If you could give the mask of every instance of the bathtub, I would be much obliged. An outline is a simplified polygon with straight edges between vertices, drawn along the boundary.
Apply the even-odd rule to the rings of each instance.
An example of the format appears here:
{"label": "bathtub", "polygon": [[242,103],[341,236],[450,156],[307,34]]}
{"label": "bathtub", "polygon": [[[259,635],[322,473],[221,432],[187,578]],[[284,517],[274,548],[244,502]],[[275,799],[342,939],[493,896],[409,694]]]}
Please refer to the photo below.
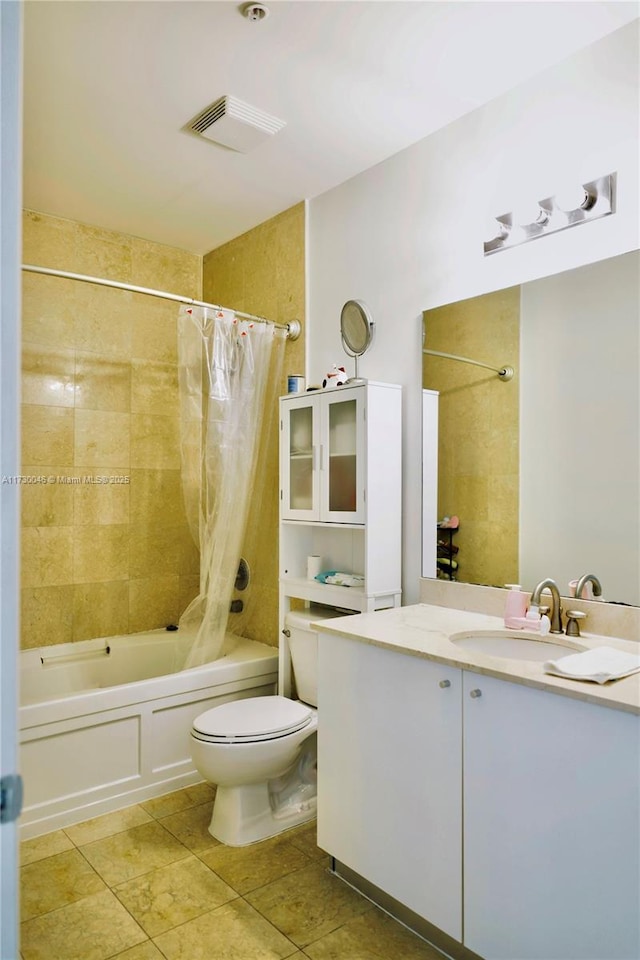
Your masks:
{"label": "bathtub", "polygon": [[20,657],[21,706],[19,710],[20,768],[24,783],[24,804],[20,822],[23,840],[187,786],[202,779],[190,760],[189,733],[193,719],[204,710],[225,702],[246,697],[272,695],[277,691],[278,649],[240,637],[231,652],[213,663],[175,673],[176,665],[182,664],[191,638],[186,631],[168,632],[162,629],[129,636],[92,640],[22,651]]}

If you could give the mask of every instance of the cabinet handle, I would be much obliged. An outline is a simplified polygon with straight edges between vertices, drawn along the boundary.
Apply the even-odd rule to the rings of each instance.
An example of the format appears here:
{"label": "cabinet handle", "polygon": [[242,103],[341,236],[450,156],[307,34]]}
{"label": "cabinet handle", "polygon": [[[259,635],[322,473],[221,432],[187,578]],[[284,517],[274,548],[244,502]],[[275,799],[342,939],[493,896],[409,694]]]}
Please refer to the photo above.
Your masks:
{"label": "cabinet handle", "polygon": [[439,683],[440,688],[449,688],[451,685],[451,681],[447,679],[443,679]]}
{"label": "cabinet handle", "polygon": [[285,637],[290,638],[291,634],[290,630],[286,628],[282,630],[282,633]]}
{"label": "cabinet handle", "polygon": [[476,688],[470,691],[470,697],[476,699],[474,698],[478,698],[482,696],[482,692],[481,690]]}

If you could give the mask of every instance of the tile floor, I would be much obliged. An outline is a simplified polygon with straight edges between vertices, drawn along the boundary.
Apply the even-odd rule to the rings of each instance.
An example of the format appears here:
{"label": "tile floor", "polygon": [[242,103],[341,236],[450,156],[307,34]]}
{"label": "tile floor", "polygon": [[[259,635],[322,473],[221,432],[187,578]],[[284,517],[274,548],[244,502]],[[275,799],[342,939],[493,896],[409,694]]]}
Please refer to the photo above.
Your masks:
{"label": "tile floor", "polygon": [[25,960],[286,960],[441,960],[443,956],[328,872],[329,858],[316,846],[315,823],[301,826],[275,838],[243,848],[225,847],[208,834],[214,790],[204,783],[23,842],[21,877],[21,957]]}

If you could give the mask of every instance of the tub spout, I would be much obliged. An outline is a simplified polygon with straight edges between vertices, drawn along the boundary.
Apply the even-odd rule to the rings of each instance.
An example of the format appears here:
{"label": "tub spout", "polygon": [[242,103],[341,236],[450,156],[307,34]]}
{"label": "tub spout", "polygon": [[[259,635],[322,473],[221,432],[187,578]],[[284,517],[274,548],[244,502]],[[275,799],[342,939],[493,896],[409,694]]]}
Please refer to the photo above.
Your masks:
{"label": "tub spout", "polygon": [[547,578],[538,583],[533,592],[531,598],[531,605],[539,605],[541,594],[544,589],[548,589],[551,593],[552,603],[550,615],[551,624],[550,633],[559,634],[564,632],[562,624],[562,609],[560,599],[559,590],[557,584],[553,579]]}

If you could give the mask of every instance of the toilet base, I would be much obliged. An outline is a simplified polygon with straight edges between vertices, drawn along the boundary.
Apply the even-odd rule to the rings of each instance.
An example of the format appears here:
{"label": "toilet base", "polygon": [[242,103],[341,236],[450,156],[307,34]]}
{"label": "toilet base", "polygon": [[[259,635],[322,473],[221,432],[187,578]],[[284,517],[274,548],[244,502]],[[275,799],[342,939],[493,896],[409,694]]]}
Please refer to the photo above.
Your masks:
{"label": "toilet base", "polygon": [[307,785],[302,784],[299,792],[288,797],[287,803],[274,810],[272,806],[273,793],[268,782],[232,787],[218,785],[214,802],[212,818],[208,830],[213,837],[228,846],[243,846],[278,835],[288,829],[314,819],[317,809],[317,797],[314,790],[312,796]]}

